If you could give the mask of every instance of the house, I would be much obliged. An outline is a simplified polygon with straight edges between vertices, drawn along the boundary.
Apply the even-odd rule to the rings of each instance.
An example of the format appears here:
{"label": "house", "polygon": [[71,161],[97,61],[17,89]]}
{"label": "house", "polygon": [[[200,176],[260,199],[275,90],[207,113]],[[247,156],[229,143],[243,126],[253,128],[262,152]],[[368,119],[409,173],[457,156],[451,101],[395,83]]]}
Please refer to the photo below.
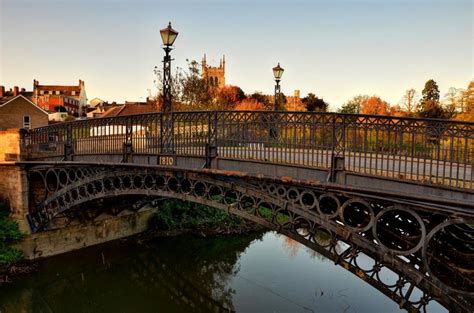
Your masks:
{"label": "house", "polygon": [[33,90],[32,101],[45,110],[52,112],[56,111],[56,106],[64,107],[65,111],[70,115],[77,116],[81,116],[87,103],[87,99],[84,81],[80,80],[79,81],[78,85],[74,85],[70,86],[66,85],[40,85],[36,78],[33,82]]}
{"label": "house", "polygon": [[23,95],[19,94],[0,105],[0,130],[4,130],[14,128],[34,128],[48,125],[48,113]]}
{"label": "house", "polygon": [[97,98],[95,98],[90,101],[88,106],[91,108],[95,108],[100,105],[101,105],[106,102],[105,101],[101,99],[96,97]]}
{"label": "house", "polygon": [[86,114],[87,118],[97,118],[102,117],[102,115],[107,111],[100,105],[95,108],[87,108],[87,112]]}

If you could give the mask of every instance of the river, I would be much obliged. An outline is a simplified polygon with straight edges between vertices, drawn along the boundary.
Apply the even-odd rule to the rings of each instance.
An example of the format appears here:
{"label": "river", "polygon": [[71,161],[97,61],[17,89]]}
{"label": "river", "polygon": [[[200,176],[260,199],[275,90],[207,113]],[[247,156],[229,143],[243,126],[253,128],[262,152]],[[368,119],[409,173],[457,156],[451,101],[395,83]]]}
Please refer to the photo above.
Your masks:
{"label": "river", "polygon": [[[93,313],[98,312],[230,312],[344,312],[379,313],[402,312],[395,303],[356,276],[296,242],[274,232],[268,232],[259,234],[205,238],[186,236],[170,238],[158,238],[142,242],[135,239],[121,240],[38,261],[38,272],[15,279],[13,283],[0,287],[0,313],[16,313],[43,312],[51,313],[84,312]],[[447,312],[435,303],[430,308],[429,312]]]}

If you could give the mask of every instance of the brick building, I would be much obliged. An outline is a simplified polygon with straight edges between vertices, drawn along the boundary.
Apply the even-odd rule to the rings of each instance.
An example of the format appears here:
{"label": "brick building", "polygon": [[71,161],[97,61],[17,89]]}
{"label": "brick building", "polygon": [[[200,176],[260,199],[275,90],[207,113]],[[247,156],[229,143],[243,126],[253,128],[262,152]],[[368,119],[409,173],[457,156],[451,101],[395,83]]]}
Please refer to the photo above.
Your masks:
{"label": "brick building", "polygon": [[223,88],[225,85],[225,54],[220,61],[220,65],[217,67],[213,67],[208,65],[206,59],[206,55],[204,55],[201,65],[202,67],[202,78],[207,82],[210,87],[217,88]]}
{"label": "brick building", "polygon": [[0,105],[0,130],[4,130],[14,128],[34,128],[48,125],[48,113],[24,96],[20,94],[1,104]]}
{"label": "brick building", "polygon": [[40,85],[38,80],[33,80],[33,90],[32,101],[45,110],[52,112],[54,112],[56,106],[62,106],[65,108],[69,115],[81,116],[84,109],[87,103],[87,99],[84,81],[79,80],[79,84],[74,86],[60,85]]}

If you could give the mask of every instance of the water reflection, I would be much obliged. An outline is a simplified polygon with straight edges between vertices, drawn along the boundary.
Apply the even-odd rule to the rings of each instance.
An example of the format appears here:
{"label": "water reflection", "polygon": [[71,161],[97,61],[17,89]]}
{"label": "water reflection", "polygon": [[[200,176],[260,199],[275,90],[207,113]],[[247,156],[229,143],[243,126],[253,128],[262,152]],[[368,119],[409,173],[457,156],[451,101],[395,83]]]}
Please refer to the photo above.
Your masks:
{"label": "water reflection", "polygon": [[[139,244],[132,241],[111,243],[44,260],[39,265],[39,272],[16,281],[10,285],[0,287],[0,313],[33,312],[245,312],[400,312],[397,305],[355,276],[298,243],[272,232],[245,236],[232,236],[206,239],[190,237],[165,238]],[[435,308],[429,312],[442,312],[441,308]]]}

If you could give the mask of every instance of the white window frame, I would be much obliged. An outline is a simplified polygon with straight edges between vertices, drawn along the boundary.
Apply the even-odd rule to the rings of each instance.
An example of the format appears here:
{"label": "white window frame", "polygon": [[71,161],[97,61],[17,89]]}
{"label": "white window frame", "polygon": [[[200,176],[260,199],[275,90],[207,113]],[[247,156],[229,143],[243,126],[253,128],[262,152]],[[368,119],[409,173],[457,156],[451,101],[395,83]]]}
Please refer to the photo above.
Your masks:
{"label": "white window frame", "polygon": [[[32,128],[31,127],[31,117],[29,115],[25,115],[24,117],[23,115],[23,128],[28,129]],[[25,121],[25,118],[28,118],[28,122]]]}

